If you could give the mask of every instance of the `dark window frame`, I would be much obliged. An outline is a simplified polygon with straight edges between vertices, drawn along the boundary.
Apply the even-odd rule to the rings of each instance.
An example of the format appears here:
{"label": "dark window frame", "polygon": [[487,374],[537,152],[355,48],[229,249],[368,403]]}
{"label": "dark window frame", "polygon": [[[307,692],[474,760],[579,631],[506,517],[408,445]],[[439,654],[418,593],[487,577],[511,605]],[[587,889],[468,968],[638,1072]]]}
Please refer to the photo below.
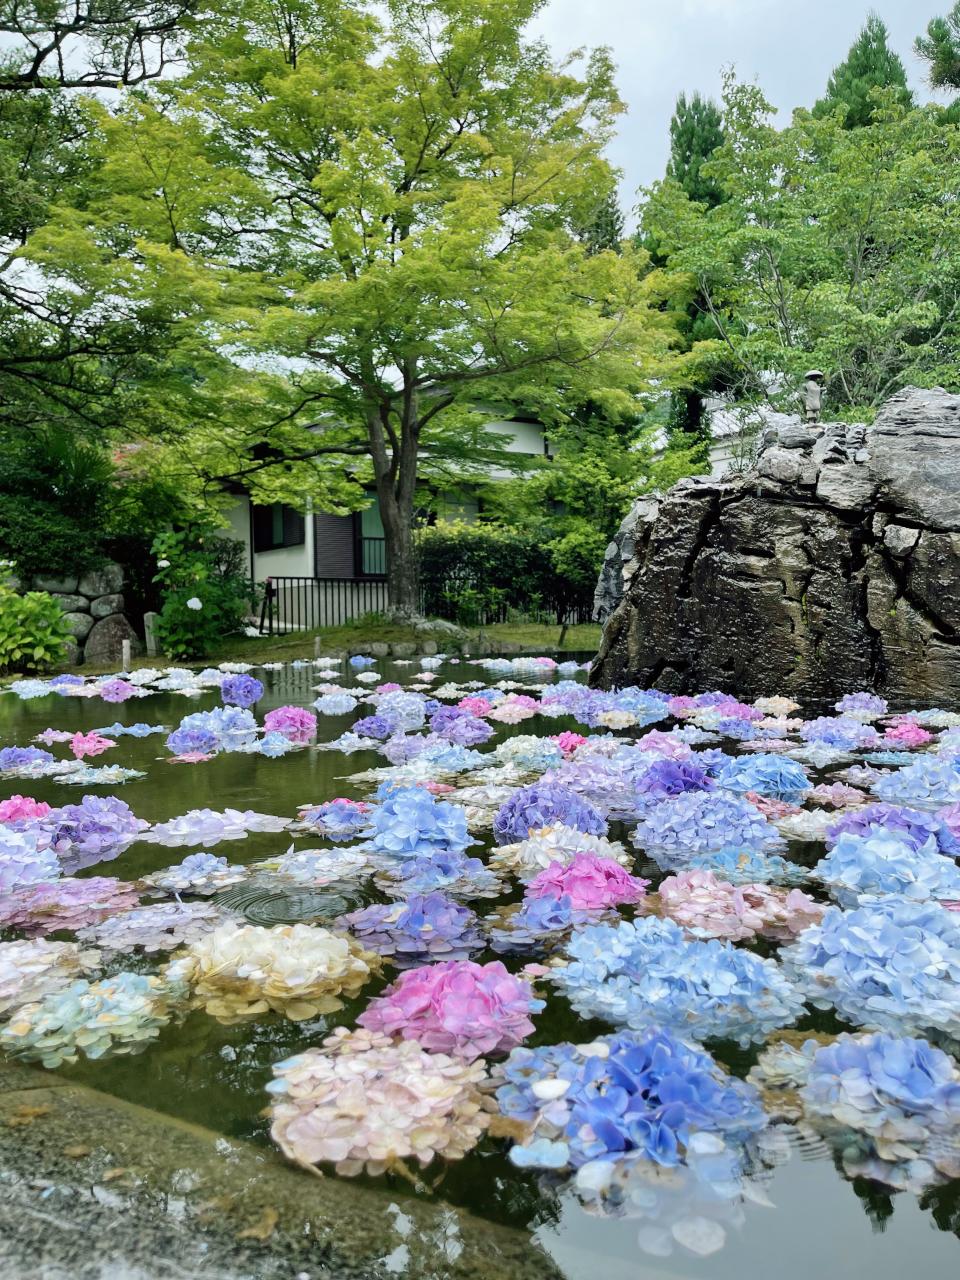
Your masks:
{"label": "dark window frame", "polygon": [[306,525],[304,515],[283,503],[275,503],[267,505],[255,505],[251,506],[252,541],[254,554],[293,547],[306,545]]}

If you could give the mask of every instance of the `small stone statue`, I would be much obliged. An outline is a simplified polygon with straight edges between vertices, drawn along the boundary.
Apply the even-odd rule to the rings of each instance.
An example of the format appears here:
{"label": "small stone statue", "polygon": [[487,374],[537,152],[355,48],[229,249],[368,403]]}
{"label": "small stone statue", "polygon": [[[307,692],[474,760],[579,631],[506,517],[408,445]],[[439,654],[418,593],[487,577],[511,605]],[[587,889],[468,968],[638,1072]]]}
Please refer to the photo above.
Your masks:
{"label": "small stone statue", "polygon": [[809,371],[804,375],[803,398],[806,422],[810,426],[815,426],[819,424],[821,417],[823,385],[824,375],[822,371],[815,369]]}

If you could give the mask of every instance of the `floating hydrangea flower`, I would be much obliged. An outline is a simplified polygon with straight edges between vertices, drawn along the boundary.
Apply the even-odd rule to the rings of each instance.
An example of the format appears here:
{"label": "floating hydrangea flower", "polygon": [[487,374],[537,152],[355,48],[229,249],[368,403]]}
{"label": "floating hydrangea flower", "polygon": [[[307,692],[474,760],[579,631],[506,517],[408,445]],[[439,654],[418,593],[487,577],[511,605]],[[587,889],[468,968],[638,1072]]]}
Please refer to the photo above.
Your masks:
{"label": "floating hydrangea flower", "polygon": [[323,928],[304,924],[264,927],[229,922],[200,938],[167,967],[168,980],[191,987],[193,1002],[219,1021],[231,1025],[272,1009],[297,1022],[342,1009],[343,998],[355,998],[368,980],[380,970],[381,960],[350,937]]}
{"label": "floating hydrangea flower", "polygon": [[128,1054],[142,1051],[170,1019],[169,995],[158,978],[125,972],[94,983],[81,979],[35,1003],[21,1007],[0,1034],[0,1047],[13,1055],[41,1062],[44,1067],[56,1068],[65,1063],[76,1062],[81,1051],[90,1059],[98,1059],[109,1054]]}
{"label": "floating hydrangea flower", "polygon": [[349,666],[357,670],[360,670],[374,666],[376,660],[372,657],[360,654],[351,656],[348,660]]}
{"label": "floating hydrangea flower", "polygon": [[493,830],[496,841],[501,845],[526,839],[530,832],[552,824],[560,824],[573,827],[595,836],[606,836],[607,822],[596,808],[568,788],[557,784],[540,783],[519,790],[498,810],[493,820]]}
{"label": "floating hydrangea flower", "polygon": [[594,924],[574,934],[565,949],[570,962],[552,974],[555,982],[581,1016],[602,1018],[636,1030],[657,1024],[698,1040],[716,1037],[734,1040],[743,1045],[765,1038],[772,1030],[795,1021],[803,1009],[802,999],[774,962],[717,941],[688,941],[674,922],[651,917],[616,925]]}
{"label": "floating hydrangea flower", "polygon": [[866,802],[866,795],[857,788],[849,786],[841,782],[835,782],[830,784],[820,783],[810,791],[808,799],[820,805],[827,805],[834,808],[843,808],[862,805]]}
{"label": "floating hydrangea flower", "polygon": [[649,881],[631,875],[616,861],[586,853],[577,853],[568,863],[553,862],[529,883],[525,892],[529,898],[549,897],[570,899],[573,910],[599,910],[625,903],[637,903],[643,898]]}
{"label": "floating hydrangea flower", "polygon": [[251,810],[243,811],[228,808],[220,813],[209,809],[194,810],[164,823],[156,824],[143,838],[150,842],[170,846],[196,844],[216,844],[223,840],[245,838],[249,832],[280,832],[288,825],[285,818],[257,813]]}
{"label": "floating hydrangea flower", "polygon": [[246,878],[247,872],[243,866],[228,863],[226,857],[217,857],[207,852],[200,852],[186,856],[180,863],[142,877],[142,884],[177,895],[184,893],[208,895],[230,885],[238,883]]}
{"label": "floating hydrangea flower", "polygon": [[377,715],[389,720],[399,732],[409,732],[421,729],[426,721],[425,698],[420,694],[403,690],[379,696],[377,700]]}
{"label": "floating hydrangea flower", "polygon": [[880,777],[873,785],[874,792],[882,800],[925,808],[932,808],[960,801],[960,772],[949,761],[941,760],[934,756],[921,756],[912,763]]}
{"label": "floating hydrangea flower", "polygon": [[[576,1170],[595,1163],[647,1161],[670,1168],[682,1164],[695,1134],[708,1133],[741,1141],[768,1123],[755,1087],[726,1075],[706,1052],[695,1048],[654,1027],[638,1034],[626,1032],[581,1045],[563,1044],[531,1049],[517,1048],[495,1072],[495,1079],[503,1081],[496,1093],[499,1106],[508,1119],[530,1126],[530,1136],[510,1149],[510,1159],[516,1166]],[[592,1184],[590,1174],[583,1179],[584,1187]]]}
{"label": "floating hydrangea flower", "polygon": [[[578,748],[589,740],[582,735],[570,731],[566,731],[558,735],[554,735],[552,739],[566,756],[572,755]],[[466,701],[480,701],[471,699]]]}
{"label": "floating hydrangea flower", "polygon": [[799,734],[806,742],[819,743],[845,751],[849,751],[879,746],[881,740],[876,730],[853,717],[840,716],[836,717],[821,717],[805,722]]}
{"label": "floating hydrangea flower", "polygon": [[824,908],[799,890],[778,890],[759,883],[738,886],[720,879],[710,870],[686,870],[664,880],[659,887],[658,894],[663,913],[696,937],[727,939],[731,941],[750,940],[761,934],[776,940],[791,940],[807,926],[822,919]]}
{"label": "floating hydrangea flower", "polygon": [[472,842],[467,829],[465,811],[459,806],[436,800],[423,787],[409,786],[398,789],[373,811],[370,822],[370,847],[379,853],[401,858],[426,855],[438,850],[462,851]]}
{"label": "floating hydrangea flower", "polygon": [[98,756],[116,745],[115,741],[102,736],[95,731],[84,734],[78,732],[73,735],[70,741],[71,749],[76,759],[82,759],[88,756],[93,757]]}
{"label": "floating hydrangea flower", "polygon": [[292,846],[286,853],[254,864],[250,869],[257,872],[265,872],[300,885],[319,887],[351,883],[370,874],[377,864],[363,848],[339,848],[331,850],[295,850]]}
{"label": "floating hydrangea flower", "polygon": [[558,744],[551,740],[529,735],[518,735],[507,739],[499,744],[493,753],[493,759],[498,762],[513,764],[522,769],[532,771],[542,771],[560,764],[563,759],[563,754]]}
{"label": "floating hydrangea flower", "polygon": [[304,826],[315,829],[319,833],[336,842],[347,840],[352,838],[367,825],[370,806],[366,803],[340,797],[315,806],[309,806],[301,809],[299,820]]}
{"label": "floating hydrangea flower", "polygon": [[0,943],[0,1018],[6,1017],[19,1006],[40,1001],[48,995],[63,988],[99,963],[99,953],[93,950],[81,951],[76,943],[55,941],[38,938]]}
{"label": "floating hydrangea flower", "polygon": [[888,709],[888,703],[881,697],[865,691],[860,691],[843,696],[834,706],[840,715],[869,713],[871,717],[885,714]]}
{"label": "floating hydrangea flower", "polygon": [[580,854],[589,854],[602,859],[613,860],[625,867],[632,867],[633,859],[620,843],[612,842],[605,837],[590,835],[573,827],[556,823],[538,830],[532,830],[526,839],[518,843],[502,846],[491,854],[490,866],[498,871],[512,873],[526,882],[554,863],[567,864]]}
{"label": "floating hydrangea flower", "polygon": [[495,870],[487,866],[478,858],[468,857],[464,853],[440,850],[432,854],[405,859],[387,866],[376,876],[376,884],[390,896],[408,898],[415,894],[427,894],[438,890],[454,898],[496,897],[503,893],[503,885]]}
{"label": "floating hydrangea flower", "polygon": [[107,703],[122,703],[132,697],[141,696],[137,686],[126,680],[115,678],[100,684],[98,688],[99,696]]}
{"label": "floating hydrangea flower", "polygon": [[179,757],[190,757],[195,760],[212,756],[220,749],[220,738],[213,730],[198,725],[188,726],[182,725],[167,736],[166,745],[169,751]]}
{"label": "floating hydrangea flower", "polygon": [[54,763],[54,758],[51,753],[37,748],[31,747],[23,748],[14,746],[0,749],[0,772],[14,772],[31,765]]}
{"label": "floating hydrangea flower", "polygon": [[828,841],[835,842],[845,833],[858,836],[867,836],[881,832],[889,832],[915,849],[919,849],[932,837],[942,853],[953,855],[960,854],[960,841],[940,815],[894,804],[874,803],[837,817],[827,831]]}
{"label": "floating hydrangea flower", "polygon": [[45,696],[54,691],[54,681],[49,682],[37,679],[25,679],[12,682],[8,687],[10,692],[14,693],[20,700],[30,700]]}
{"label": "floating hydrangea flower", "polygon": [[77,930],[77,938],[94,943],[105,951],[120,952],[141,949],[148,953],[167,950],[199,938],[224,921],[224,912],[214,904],[202,902],[178,902],[156,903],[139,907]]}
{"label": "floating hydrangea flower", "polygon": [[38,801],[30,797],[15,794],[6,800],[0,801],[0,824],[9,824],[27,822],[47,816],[51,811],[50,805],[44,802]]}
{"label": "floating hydrangea flower", "polygon": [[637,779],[635,785],[637,794],[645,800],[651,802],[694,791],[706,791],[713,787],[713,781],[702,767],[690,760],[675,760],[663,759],[649,766]]}
{"label": "floating hydrangea flower", "polygon": [[938,1030],[955,1039],[960,1039],[960,919],[935,903],[916,903],[887,896],[851,912],[829,907],[820,924],[804,931],[795,943],[780,954],[785,970],[818,1008],[835,1008],[842,1017],[855,1024],[898,1033]]}
{"label": "floating hydrangea flower", "polygon": [[855,906],[862,897],[889,894],[915,901],[934,899],[960,899],[960,870],[954,862],[940,853],[932,836],[921,846],[899,838],[896,832],[880,828],[864,836],[842,833],[829,853],[815,867],[812,874],[828,884],[842,906]]}
{"label": "floating hydrangea flower", "polygon": [[374,904],[343,916],[336,922],[339,927],[350,930],[364,946],[400,966],[419,965],[435,959],[448,960],[464,959],[483,945],[474,913],[439,892],[413,894],[407,899],[386,904]]}
{"label": "floating hydrangea flower", "polygon": [[932,741],[933,735],[914,721],[909,719],[905,719],[887,727],[884,734],[884,741],[892,746],[904,748],[914,748],[926,745]]}
{"label": "floating hydrangea flower", "polygon": [[777,841],[777,832],[748,801],[722,792],[688,792],[663,801],[644,813],[632,837],[635,843],[644,848],[652,846],[699,853],[723,849],[730,846],[759,848]]}
{"label": "floating hydrangea flower", "polygon": [[65,929],[73,930],[131,909],[139,903],[139,896],[134,886],[111,877],[93,877],[78,879],[65,877],[53,882],[39,882],[21,887],[0,901],[0,926],[17,928],[29,934],[45,934]]}
{"label": "floating hydrangea flower", "polygon": [[251,707],[263,696],[264,688],[262,682],[255,678],[246,674],[229,675],[223,680],[220,686],[221,698],[224,704],[247,708]]}
{"label": "floating hydrangea flower", "polygon": [[556,946],[563,941],[573,928],[598,919],[600,914],[595,911],[574,910],[570,897],[525,898],[522,903],[509,905],[484,918],[482,922],[493,950],[499,953],[539,954]]}
{"label": "floating hydrangea flower", "polygon": [[51,846],[59,853],[65,868],[85,866],[119,852],[141,836],[149,825],[145,820],[138,819],[127,804],[115,797],[100,797],[85,794],[79,804],[68,804],[51,813],[45,823],[50,835]]}
{"label": "floating hydrangea flower", "polygon": [[369,738],[381,741],[390,737],[395,731],[395,723],[383,715],[374,715],[358,719],[353,726],[353,732],[362,737]]}
{"label": "floating hydrangea flower", "polygon": [[544,1007],[527,982],[509,973],[499,960],[482,965],[466,960],[438,963],[406,971],[377,998],[372,1001],[357,1022],[372,1031],[416,1041],[430,1052],[450,1053],[468,1060],[510,1051],[535,1029],[529,1016]]}
{"label": "floating hydrangea flower", "polygon": [[[44,833],[36,830],[19,831],[8,827],[0,830],[0,893],[7,894],[21,887],[55,880],[60,876],[62,868],[54,850],[50,849],[48,840]],[[0,902],[0,919],[4,907]]]}
{"label": "floating hydrangea flower", "polygon": [[490,1104],[484,1091],[486,1072],[484,1062],[468,1063],[445,1054],[429,1053],[411,1041],[396,1043],[385,1036],[362,1029],[350,1030],[340,1027],[321,1046],[274,1065],[274,1079],[267,1087],[272,1096],[271,1135],[288,1157],[301,1165],[333,1164],[338,1175],[381,1174],[396,1162],[414,1158],[424,1167],[435,1158],[460,1159],[477,1144],[488,1124]]}
{"label": "floating hydrangea flower", "polygon": [[313,704],[317,711],[324,715],[342,716],[350,714],[356,709],[357,701],[352,695],[345,693],[326,693],[317,698]]}
{"label": "floating hydrangea flower", "polygon": [[756,754],[734,758],[717,774],[717,782],[722,787],[739,794],[750,791],[792,803],[800,803],[813,785],[798,762],[773,754]]}
{"label": "floating hydrangea flower", "polygon": [[709,853],[689,855],[685,852],[666,853],[656,849],[652,856],[661,870],[705,870],[714,872],[719,878],[740,885],[756,883],[796,884],[805,882],[810,876],[807,869],[780,856],[750,849],[728,848]]}

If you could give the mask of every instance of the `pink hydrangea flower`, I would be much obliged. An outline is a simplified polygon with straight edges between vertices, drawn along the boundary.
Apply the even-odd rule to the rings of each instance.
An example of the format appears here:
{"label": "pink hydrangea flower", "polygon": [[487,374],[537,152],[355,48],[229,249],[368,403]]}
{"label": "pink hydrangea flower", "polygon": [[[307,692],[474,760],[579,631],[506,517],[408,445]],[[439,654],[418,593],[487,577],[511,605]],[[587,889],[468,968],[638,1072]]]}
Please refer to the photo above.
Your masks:
{"label": "pink hydrangea flower", "polygon": [[545,1003],[535,997],[529,983],[511,974],[499,960],[483,965],[461,959],[410,969],[371,1003],[357,1021],[369,1030],[417,1041],[427,1050],[455,1055],[471,1061],[482,1056],[510,1052],[535,1029],[529,1015],[542,1009]]}
{"label": "pink hydrangea flower", "polygon": [[684,718],[694,713],[698,708],[698,703],[695,697],[683,695],[678,695],[670,699],[668,703],[668,710],[670,715],[676,718]]}
{"label": "pink hydrangea flower", "polygon": [[78,732],[74,734],[70,741],[71,750],[78,760],[88,756],[95,757],[116,745],[116,741],[99,735],[95,730],[85,734]]}
{"label": "pink hydrangea flower", "polygon": [[117,678],[106,682],[98,687],[99,696],[105,701],[111,703],[121,703],[138,693],[137,687],[130,682]]}
{"label": "pink hydrangea flower", "polygon": [[663,757],[668,759],[679,760],[689,757],[692,753],[692,747],[674,735],[660,730],[652,730],[637,740],[637,747],[645,751],[655,752]]}
{"label": "pink hydrangea flower", "polygon": [[830,784],[822,783],[814,787],[808,798],[818,804],[841,808],[853,805],[862,805],[867,798],[864,792],[841,782],[835,782]]}
{"label": "pink hydrangea flower", "polygon": [[460,700],[457,704],[458,708],[469,712],[476,716],[481,717],[488,715],[491,709],[491,703],[484,698],[469,696]]}
{"label": "pink hydrangea flower", "polygon": [[6,800],[0,802],[0,823],[10,823],[46,817],[51,811],[51,807],[48,803],[38,801],[30,797],[15,794]]}
{"label": "pink hydrangea flower", "polygon": [[377,686],[375,692],[381,694],[399,691],[402,689],[402,685],[395,682],[386,682]]}
{"label": "pink hydrangea flower", "polygon": [[892,746],[910,748],[925,745],[932,740],[932,734],[914,721],[909,719],[905,719],[886,728],[884,736],[885,743]]}
{"label": "pink hydrangea flower", "polygon": [[616,861],[587,853],[578,853],[569,863],[553,862],[530,882],[527,889],[527,897],[569,897],[574,910],[602,909],[622,903],[634,903],[642,899],[649,881],[631,875]]}
{"label": "pink hydrangea flower", "polygon": [[688,870],[666,878],[660,885],[659,894],[662,913],[697,937],[742,941],[752,939],[761,934],[774,940],[789,941],[809,925],[819,922],[826,908],[798,889],[785,890],[757,883],[737,887],[706,870]]}
{"label": "pink hydrangea flower", "polygon": [[553,735],[551,739],[558,745],[565,756],[573,754],[580,746],[586,743],[588,739],[584,736],[571,731],[566,731],[558,735]]}
{"label": "pink hydrangea flower", "polygon": [[747,791],[744,797],[758,809],[763,816],[773,821],[777,821],[781,819],[801,812],[799,807],[778,799],[771,797],[762,796],[755,792]]}
{"label": "pink hydrangea flower", "polygon": [[300,707],[285,705],[267,712],[264,718],[264,729],[267,733],[278,732],[292,742],[305,746],[317,732],[317,717],[312,713]]}

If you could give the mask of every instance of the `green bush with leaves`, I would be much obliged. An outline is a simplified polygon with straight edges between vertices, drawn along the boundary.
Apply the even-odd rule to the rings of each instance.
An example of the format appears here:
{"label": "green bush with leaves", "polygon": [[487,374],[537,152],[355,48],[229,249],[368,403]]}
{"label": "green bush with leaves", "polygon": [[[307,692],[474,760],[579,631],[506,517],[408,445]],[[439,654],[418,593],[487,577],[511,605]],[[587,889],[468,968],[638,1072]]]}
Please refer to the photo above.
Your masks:
{"label": "green bush with leaves", "polygon": [[70,634],[59,606],[52,596],[44,592],[29,592],[20,596],[9,585],[0,582],[0,672],[38,670],[63,661]]}
{"label": "green bush with leaves", "polygon": [[161,593],[162,605],[156,625],[157,638],[165,653],[175,659],[203,658],[223,638],[241,629],[247,616],[256,605],[258,589],[242,572],[244,550],[242,545],[230,539],[214,536],[205,529],[195,528],[158,535],[151,548],[157,559],[158,571],[154,579]]}

